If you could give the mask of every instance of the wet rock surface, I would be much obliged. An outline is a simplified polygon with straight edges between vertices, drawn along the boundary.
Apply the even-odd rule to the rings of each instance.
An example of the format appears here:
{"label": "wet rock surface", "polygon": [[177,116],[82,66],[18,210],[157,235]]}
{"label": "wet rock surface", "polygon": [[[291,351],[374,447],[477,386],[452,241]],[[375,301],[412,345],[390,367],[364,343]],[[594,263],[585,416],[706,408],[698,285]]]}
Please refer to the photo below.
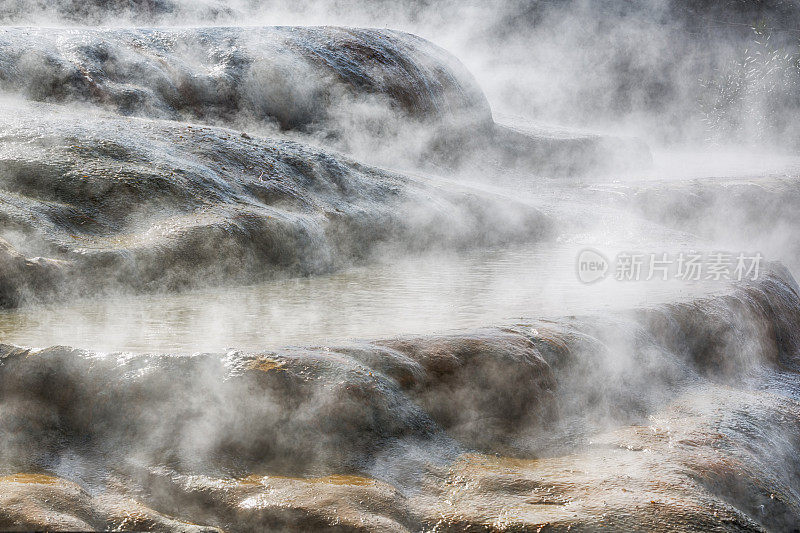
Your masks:
{"label": "wet rock surface", "polygon": [[3,484],[8,486],[1,509],[7,524],[52,524],[61,529],[131,517],[142,530],[191,530],[187,522],[229,530],[298,529],[394,531],[443,530],[627,529],[634,530],[740,530],[783,529],[798,519],[797,494],[800,482],[784,462],[796,461],[798,450],[797,358],[798,292],[791,275],[777,268],[762,280],[697,300],[607,316],[572,317],[441,336],[376,340],[335,347],[290,348],[271,352],[179,356],[92,353],[63,347],[33,350],[3,345],[0,365]]}
{"label": "wet rock surface", "polygon": [[401,166],[439,165],[470,168],[487,159],[518,167],[565,174],[595,169],[642,168],[650,163],[649,149],[640,142],[589,134],[554,135],[548,131],[519,131],[495,124],[487,100],[470,73],[454,57],[428,41],[404,32],[381,29],[323,27],[234,27],[64,30],[8,27],[0,29],[0,87],[34,101],[95,105],[123,115],[170,119],[257,130],[264,134],[281,132],[343,150],[370,161]]}
{"label": "wet rock surface", "polygon": [[[676,531],[736,531],[791,530],[797,519],[796,480],[784,471],[774,471],[753,447],[766,443],[785,454],[787,449],[782,436],[797,431],[797,403],[768,391],[749,392],[710,385],[704,391],[679,397],[664,410],[653,414],[646,425],[633,426],[597,436],[582,451],[558,457],[527,460],[468,454],[450,468],[435,486],[437,498],[420,497],[428,515],[440,516],[433,527],[446,531],[482,530],[487,531],[529,530],[556,531]],[[796,442],[790,444],[789,454],[797,454]]]}
{"label": "wet rock surface", "polygon": [[[364,259],[381,246],[410,250],[450,247],[482,246],[541,239],[548,233],[549,221],[533,206],[498,195],[488,197],[455,185],[442,185],[358,163],[344,156],[290,141],[271,138],[245,138],[228,129],[102,115],[79,118],[55,106],[25,106],[34,118],[20,123],[7,114],[2,118],[3,144],[0,154],[0,211],[6,236],[24,254],[48,257],[35,265],[10,271],[8,283],[20,285],[18,297],[4,299],[7,306],[28,294],[33,300],[58,290],[58,274],[68,273],[64,290],[102,290],[102,285],[147,290],[172,289],[194,284],[255,280],[280,273],[309,274],[329,271]],[[46,277],[54,287],[46,292],[34,277]]]}
{"label": "wet rock surface", "polygon": [[365,165],[335,150],[397,168],[455,169],[492,175],[509,166],[553,174],[645,164],[650,152],[642,144],[593,135],[515,129],[496,124],[484,95],[458,60],[424,39],[397,31],[326,27],[234,27],[126,29],[4,28],[0,28],[0,83],[5,91],[0,122],[0,215],[3,239],[30,264],[9,269],[2,277],[2,306],[116,289],[140,291],[172,290],[199,284],[248,283],[276,275],[325,273],[368,258],[377,249],[394,248],[396,252],[498,246],[550,236],[551,222],[530,202],[468,188],[452,181]]}
{"label": "wet rock surface", "polygon": [[491,121],[490,106],[470,75],[456,59],[428,41],[407,33],[385,29],[318,27],[203,27],[180,29],[68,29],[2,28],[2,80],[6,88],[38,101],[88,101],[121,113],[171,119],[185,117],[200,120],[234,122],[238,117],[273,122],[285,130],[321,127],[327,122],[329,130],[337,130],[343,125],[331,122],[344,105],[352,112],[357,99],[370,97],[411,117],[442,121],[468,117],[477,123]]}
{"label": "wet rock surface", "polygon": [[[774,263],[760,278],[672,304],[580,316],[520,319],[503,327],[261,351],[186,354],[110,353],[59,346],[40,348],[0,344],[0,530],[346,531],[787,530],[800,521],[798,367],[800,292],[789,271]],[[556,237],[551,214],[590,206],[574,218],[589,224],[594,200],[620,194],[613,186],[584,195],[585,203],[546,207],[511,188],[492,191],[421,173],[431,169],[566,174],[645,164],[650,152],[639,143],[592,135],[497,125],[482,91],[456,59],[423,39],[397,31],[330,27],[223,27],[116,29],[1,28],[0,36],[0,234],[0,307],[120,291],[163,291],[195,286],[250,283],[273,276],[322,274],[369,259],[375,254],[497,246]],[[639,203],[644,217],[689,231],[674,198],[649,185],[622,202]],[[768,210],[780,192],[760,198],[754,212]],[[172,1],[146,5],[153,15],[170,12]],[[423,171],[402,173],[359,161],[371,162]]]}
{"label": "wet rock surface", "polygon": [[78,485],[60,478],[39,474],[15,474],[0,478],[0,527],[4,530],[129,530],[174,531],[192,533],[220,531],[216,528],[199,526],[167,517],[153,511],[134,501],[118,495],[106,494],[94,497]]}

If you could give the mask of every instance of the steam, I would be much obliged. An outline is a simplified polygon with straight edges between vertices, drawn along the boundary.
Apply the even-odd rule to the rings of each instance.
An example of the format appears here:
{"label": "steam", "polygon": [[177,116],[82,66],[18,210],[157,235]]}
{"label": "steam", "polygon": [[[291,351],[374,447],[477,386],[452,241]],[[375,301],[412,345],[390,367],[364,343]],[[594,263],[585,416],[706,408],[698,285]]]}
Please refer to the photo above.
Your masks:
{"label": "steam", "polygon": [[[193,25],[309,25],[324,24],[401,29],[433,41],[463,61],[487,95],[497,116],[524,116],[545,123],[628,132],[658,142],[695,142],[709,138],[730,140],[725,128],[745,126],[729,122],[746,120],[748,130],[760,122],[769,138],[757,140],[789,146],[796,142],[789,117],[781,112],[798,109],[790,95],[797,76],[798,34],[796,30],[797,15],[788,2],[762,2],[704,1],[691,6],[665,0],[649,0],[626,5],[611,1],[594,2],[589,0],[488,2],[477,5],[451,1],[405,3],[342,1],[320,5],[316,2],[248,2],[204,3],[161,0],[154,2],[23,4],[7,3],[2,15],[7,24],[61,25],[83,24],[156,26]],[[753,131],[742,131],[738,141],[753,143]]]}
{"label": "steam", "polygon": [[[115,478],[124,496],[141,498],[161,512],[231,529],[326,527],[362,518],[412,530],[465,525],[438,507],[454,483],[446,470],[467,452],[523,458],[567,457],[601,479],[608,474],[592,442],[664,458],[673,479],[691,478],[697,500],[733,507],[738,520],[779,528],[797,519],[798,468],[797,428],[777,422],[760,431],[752,421],[793,417],[797,408],[772,396],[795,396],[800,298],[792,273],[800,272],[797,168],[799,63],[796,9],[784,2],[560,1],[437,1],[237,2],[149,0],[128,2],[5,2],[0,16],[0,306],[15,308],[0,315],[0,341],[34,347],[0,346],[0,470],[52,472],[103,493]],[[590,287],[575,279],[573,259],[586,246],[611,256],[618,251],[752,251],[787,264],[770,263],[760,279],[737,284],[621,283],[608,279]],[[464,485],[464,494],[498,489],[506,499],[530,492],[527,478]],[[757,454],[738,471],[764,480],[743,488],[715,470]],[[614,456],[634,477],[660,473],[651,460]],[[686,438],[663,445],[640,431],[662,432],[662,424]],[[333,490],[341,475],[377,478],[369,490],[351,479]],[[467,524],[504,517],[491,504]],[[620,514],[631,500],[617,494],[610,500]],[[327,494],[324,505],[293,494]],[[601,513],[594,508],[583,523],[593,529]],[[773,493],[788,494],[786,505],[767,501]],[[729,388],[736,408],[719,400]]]}

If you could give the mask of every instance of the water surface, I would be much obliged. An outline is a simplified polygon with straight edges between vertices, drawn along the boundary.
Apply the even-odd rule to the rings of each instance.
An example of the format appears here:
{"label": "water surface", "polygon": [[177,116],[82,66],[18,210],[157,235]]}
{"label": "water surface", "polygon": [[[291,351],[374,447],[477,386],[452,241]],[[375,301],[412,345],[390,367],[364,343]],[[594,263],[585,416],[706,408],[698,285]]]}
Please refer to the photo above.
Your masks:
{"label": "water surface", "polygon": [[260,350],[288,345],[323,344],[404,334],[425,334],[514,322],[527,317],[560,316],[650,304],[681,298],[701,288],[680,281],[620,282],[611,278],[589,286],[578,281],[576,274],[576,257],[583,245],[544,245],[421,257],[385,258],[377,263],[323,276],[275,280],[251,286],[214,288],[173,294],[122,296],[100,300],[89,299],[48,306],[32,306],[0,313],[0,341],[34,347],[65,345],[100,351],[165,352],[188,353],[234,349]]}

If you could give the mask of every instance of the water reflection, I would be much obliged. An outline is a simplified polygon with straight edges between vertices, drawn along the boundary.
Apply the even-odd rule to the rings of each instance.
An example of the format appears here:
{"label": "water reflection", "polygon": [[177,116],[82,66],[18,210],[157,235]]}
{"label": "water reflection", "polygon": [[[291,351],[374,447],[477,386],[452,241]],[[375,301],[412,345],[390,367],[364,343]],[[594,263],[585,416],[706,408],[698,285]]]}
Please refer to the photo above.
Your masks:
{"label": "water reflection", "polygon": [[41,347],[59,344],[103,351],[145,351],[190,353],[200,351],[219,351],[231,348],[255,350],[292,344],[329,344],[353,338],[381,337],[407,333],[420,334],[506,323],[522,317],[560,316],[607,308],[621,308],[671,299],[698,290],[678,281],[625,283],[609,280],[589,286],[580,283],[575,276],[575,260],[579,247],[549,245],[446,255],[396,258],[326,276],[278,280],[246,287],[210,289],[176,294],[119,297],[101,301],[86,300],[45,307],[31,307],[0,313],[0,338],[2,342]]}

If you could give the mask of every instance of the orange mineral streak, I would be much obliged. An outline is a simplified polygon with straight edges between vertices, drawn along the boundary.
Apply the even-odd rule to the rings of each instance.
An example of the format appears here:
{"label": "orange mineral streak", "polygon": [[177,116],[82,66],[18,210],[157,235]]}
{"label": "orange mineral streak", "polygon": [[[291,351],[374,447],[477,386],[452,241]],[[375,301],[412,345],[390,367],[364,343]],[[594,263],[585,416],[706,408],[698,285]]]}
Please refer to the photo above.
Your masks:
{"label": "orange mineral streak", "polygon": [[260,358],[252,361],[247,364],[247,368],[253,370],[259,370],[264,372],[268,372],[274,370],[282,370],[285,365],[285,362],[270,358]]}
{"label": "orange mineral streak", "polygon": [[331,475],[322,477],[308,478],[301,478],[282,476],[267,476],[251,475],[240,479],[236,481],[242,485],[260,485],[268,483],[271,481],[285,481],[312,484],[322,484],[340,486],[366,486],[375,484],[376,480],[365,477],[350,475]]}
{"label": "orange mineral streak", "polygon": [[15,483],[38,484],[54,485],[59,483],[60,479],[59,478],[41,474],[34,474],[18,473],[16,474],[0,477],[0,483]]}

